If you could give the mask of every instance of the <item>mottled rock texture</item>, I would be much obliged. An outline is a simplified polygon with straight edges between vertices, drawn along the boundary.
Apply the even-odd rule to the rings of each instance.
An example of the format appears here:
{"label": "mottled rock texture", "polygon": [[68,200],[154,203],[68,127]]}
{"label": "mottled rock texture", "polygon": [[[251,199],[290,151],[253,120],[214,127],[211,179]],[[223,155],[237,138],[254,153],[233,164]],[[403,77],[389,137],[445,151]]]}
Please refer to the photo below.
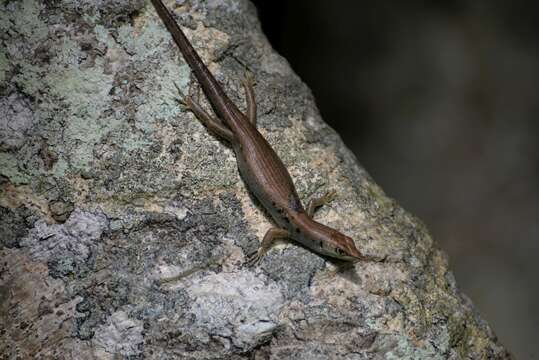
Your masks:
{"label": "mottled rock texture", "polygon": [[317,213],[317,219],[352,236],[363,253],[386,258],[384,263],[361,262],[353,266],[332,262],[294,244],[282,243],[272,249],[257,268],[245,267],[245,258],[253,253],[271,222],[241,182],[232,151],[178,104],[174,82],[186,93],[197,84],[150,4],[139,1],[22,1],[0,1],[0,336],[1,358],[157,359],[502,359],[510,357],[467,298],[459,292],[445,258],[421,223],[384,194],[318,114],[312,94],[262,36],[254,7],[244,0],[168,2],[196,48],[236,102],[245,104],[239,79],[248,70],[256,76],[260,129],[288,166],[303,200],[334,188],[338,198]]}

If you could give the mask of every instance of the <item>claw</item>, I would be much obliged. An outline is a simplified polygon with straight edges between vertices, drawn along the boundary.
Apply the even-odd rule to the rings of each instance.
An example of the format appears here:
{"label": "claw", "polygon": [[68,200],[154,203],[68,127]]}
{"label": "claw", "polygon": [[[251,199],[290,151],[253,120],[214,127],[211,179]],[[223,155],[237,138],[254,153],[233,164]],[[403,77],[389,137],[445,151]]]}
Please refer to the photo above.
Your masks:
{"label": "claw", "polygon": [[188,108],[189,108],[189,105],[186,97],[180,89],[176,82],[172,82],[175,87],[179,95],[179,98],[176,99],[177,102],[182,105]]}
{"label": "claw", "polygon": [[334,190],[330,190],[324,195],[322,199],[323,199],[323,203],[328,203],[334,200],[336,196],[337,192]]}
{"label": "claw", "polygon": [[188,109],[189,109],[189,107],[186,100],[183,98],[179,98],[175,99],[176,101],[176,102],[185,107]]}
{"label": "claw", "polygon": [[176,82],[173,82],[173,84],[177,90],[177,91],[181,98],[184,98],[185,97],[179,86],[178,86]]}
{"label": "claw", "polygon": [[255,83],[255,79],[253,73],[250,71],[246,71],[244,75],[244,82],[248,83],[249,84],[254,85]]}
{"label": "claw", "polygon": [[259,264],[264,255],[260,250],[255,254],[253,255],[246,260],[246,264],[250,267],[253,267]]}

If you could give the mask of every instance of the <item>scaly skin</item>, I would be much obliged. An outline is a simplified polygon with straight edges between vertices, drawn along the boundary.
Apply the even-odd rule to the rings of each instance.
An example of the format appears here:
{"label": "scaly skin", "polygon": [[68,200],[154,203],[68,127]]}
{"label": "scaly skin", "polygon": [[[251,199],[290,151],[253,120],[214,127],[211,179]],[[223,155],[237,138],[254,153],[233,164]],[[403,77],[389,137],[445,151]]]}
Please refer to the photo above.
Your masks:
{"label": "scaly skin", "polygon": [[346,261],[355,261],[366,258],[356,248],[352,239],[336,230],[319,223],[312,219],[315,208],[331,200],[333,193],[329,193],[325,196],[311,201],[307,212],[302,205],[290,175],[283,163],[269,144],[256,128],[256,104],[251,80],[247,78],[244,82],[248,106],[247,116],[239,111],[237,107],[229,98],[200,58],[161,0],[152,0],[154,7],[178,46],[183,56],[195,75],[219,120],[206,113],[200,105],[189,96],[182,101],[210,131],[229,141],[236,155],[239,171],[247,186],[268,211],[278,226],[268,230],[257,253],[250,261],[257,262],[269,248],[274,239],[289,237],[318,253]]}

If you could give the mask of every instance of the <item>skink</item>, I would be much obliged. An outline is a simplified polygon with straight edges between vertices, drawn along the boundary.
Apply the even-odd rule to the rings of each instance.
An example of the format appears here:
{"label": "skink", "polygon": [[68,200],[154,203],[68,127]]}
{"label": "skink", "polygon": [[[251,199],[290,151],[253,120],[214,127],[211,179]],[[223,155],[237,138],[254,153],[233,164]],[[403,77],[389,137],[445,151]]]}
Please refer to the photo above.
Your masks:
{"label": "skink", "polygon": [[209,130],[230,143],[235,153],[240,174],[250,190],[271,215],[277,226],[269,229],[265,235],[257,252],[249,261],[253,263],[258,262],[271,246],[274,240],[280,238],[291,238],[320,254],[347,261],[354,261],[370,258],[361,254],[351,238],[338,231],[313,220],[314,210],[332,199],[334,193],[330,192],[320,198],[312,199],[305,210],[300,200],[290,175],[283,163],[273,149],[256,128],[257,111],[252,78],[243,79],[247,102],[247,111],[244,115],[229,98],[205,65],[161,0],[152,0],[153,5],[194,74],[208,100],[216,114],[217,118],[207,113],[198,102],[188,95],[181,100]]}

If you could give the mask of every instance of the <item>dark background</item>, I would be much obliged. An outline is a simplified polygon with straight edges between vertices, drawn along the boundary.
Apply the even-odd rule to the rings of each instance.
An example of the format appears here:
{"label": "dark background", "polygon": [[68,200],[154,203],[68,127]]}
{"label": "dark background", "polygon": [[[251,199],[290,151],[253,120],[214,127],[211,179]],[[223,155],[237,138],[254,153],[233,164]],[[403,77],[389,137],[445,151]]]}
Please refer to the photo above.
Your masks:
{"label": "dark background", "polygon": [[255,2],[266,34],[273,45],[287,60],[313,91],[323,117],[340,135],[362,164],[387,193],[426,223],[437,241],[447,252],[459,285],[473,301],[505,345],[520,359],[539,359],[539,144],[539,17],[533,1],[471,0],[435,2],[405,1],[380,1],[376,2],[311,0],[307,1],[261,0]]}

